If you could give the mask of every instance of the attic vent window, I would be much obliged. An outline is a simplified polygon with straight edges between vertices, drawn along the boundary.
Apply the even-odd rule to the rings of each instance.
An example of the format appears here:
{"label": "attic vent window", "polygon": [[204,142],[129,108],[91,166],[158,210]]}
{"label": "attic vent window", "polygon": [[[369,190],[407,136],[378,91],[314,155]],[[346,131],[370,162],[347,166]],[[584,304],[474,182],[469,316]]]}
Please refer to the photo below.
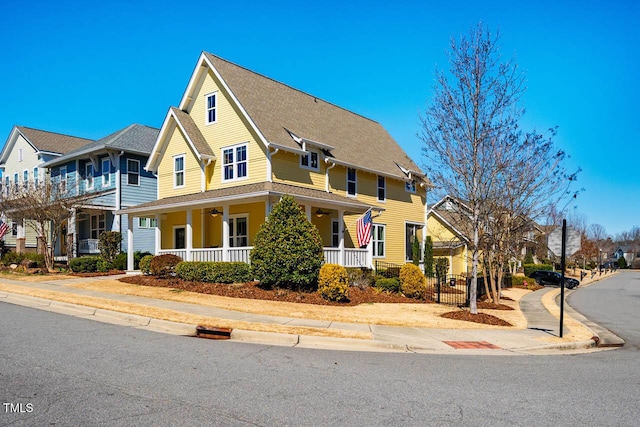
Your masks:
{"label": "attic vent window", "polygon": [[206,94],[206,124],[216,123],[217,119],[217,93]]}

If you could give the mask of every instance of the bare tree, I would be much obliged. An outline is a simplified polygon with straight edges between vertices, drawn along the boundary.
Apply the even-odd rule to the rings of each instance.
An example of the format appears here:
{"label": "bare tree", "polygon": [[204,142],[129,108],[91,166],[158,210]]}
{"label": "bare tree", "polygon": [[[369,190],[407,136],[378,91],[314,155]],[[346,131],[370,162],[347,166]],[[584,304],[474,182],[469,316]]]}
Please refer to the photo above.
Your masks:
{"label": "bare tree", "polygon": [[[458,42],[452,39],[449,54],[450,74],[437,70],[434,100],[421,118],[421,130],[418,136],[424,143],[423,152],[430,177],[441,191],[461,200],[470,208],[470,215],[464,219],[469,223],[472,276],[470,303],[470,313],[477,313],[476,294],[478,270],[482,251],[485,258],[493,260],[490,269],[495,271],[498,280],[513,245],[513,240],[517,238],[526,219],[534,219],[546,211],[542,205],[557,205],[561,198],[568,195],[568,184],[575,180],[575,175],[567,175],[561,166],[566,154],[553,148],[554,128],[546,134],[520,131],[518,123],[525,111],[518,104],[524,90],[524,77],[513,60],[502,61],[496,38],[480,24]],[[493,296],[497,299],[500,293],[496,290]],[[499,257],[492,254],[505,251]]]}
{"label": "bare tree", "polygon": [[33,230],[41,243],[46,267],[49,271],[53,271],[54,261],[54,252],[58,237],[68,220],[73,214],[74,210],[90,197],[89,193],[74,197],[69,195],[64,188],[49,181],[36,185],[32,184],[26,187],[17,185],[6,188],[0,206],[4,216],[18,222],[22,222],[27,227]]}

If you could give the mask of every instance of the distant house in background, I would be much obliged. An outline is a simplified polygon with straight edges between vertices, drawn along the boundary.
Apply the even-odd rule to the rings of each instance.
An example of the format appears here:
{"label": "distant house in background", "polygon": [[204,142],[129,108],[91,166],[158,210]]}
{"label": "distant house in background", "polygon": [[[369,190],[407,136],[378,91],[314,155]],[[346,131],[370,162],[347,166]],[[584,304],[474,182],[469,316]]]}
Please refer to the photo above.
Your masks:
{"label": "distant house in background", "polygon": [[640,257],[640,248],[636,245],[622,245],[617,248],[613,254],[616,261],[620,258],[624,257],[627,265],[632,265],[633,261]]}
{"label": "distant house in background", "polygon": [[[0,154],[0,169],[2,173],[2,195],[6,195],[8,190],[12,186],[21,186],[38,185],[46,179],[46,175],[43,164],[92,142],[92,140],[35,129],[22,126],[14,126]],[[37,237],[35,231],[21,223],[11,223],[11,230],[4,235],[5,244],[17,252],[23,252],[28,251],[35,252],[37,245]]]}
{"label": "distant house in background", "polygon": [[[83,207],[77,210],[59,237],[55,253],[59,257],[98,254],[98,240],[101,233],[108,231],[124,232],[123,223],[127,225],[127,216],[115,213],[120,209],[157,199],[156,177],[143,169],[159,133],[157,128],[134,124],[97,141],[91,142],[60,157],[50,160],[44,166],[50,169],[51,182],[64,186],[69,196],[90,193],[94,196],[89,199]],[[154,219],[136,218],[134,225],[135,240],[133,249],[152,252],[155,248]]]}

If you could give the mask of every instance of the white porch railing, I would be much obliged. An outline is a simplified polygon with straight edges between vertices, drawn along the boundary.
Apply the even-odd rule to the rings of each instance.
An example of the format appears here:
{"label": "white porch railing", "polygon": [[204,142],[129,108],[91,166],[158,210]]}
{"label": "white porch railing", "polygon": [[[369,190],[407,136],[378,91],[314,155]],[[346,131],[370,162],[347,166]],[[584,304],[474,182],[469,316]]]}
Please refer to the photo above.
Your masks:
{"label": "white porch railing", "polygon": [[95,254],[100,253],[99,249],[98,248],[98,244],[99,240],[97,239],[83,239],[79,241],[79,247],[78,249],[80,253],[88,253]]}
{"label": "white porch railing", "polygon": [[[327,263],[343,265],[346,267],[366,267],[370,266],[367,249],[344,248],[344,263],[340,259],[340,252],[339,248],[327,247],[323,249],[325,261]],[[212,261],[219,262],[224,260],[224,248],[195,248],[191,250],[191,261]],[[234,247],[228,249],[228,261],[250,263],[249,255],[252,247]],[[184,260],[187,260],[187,253],[186,249],[162,249],[159,254],[173,254],[179,256]]]}

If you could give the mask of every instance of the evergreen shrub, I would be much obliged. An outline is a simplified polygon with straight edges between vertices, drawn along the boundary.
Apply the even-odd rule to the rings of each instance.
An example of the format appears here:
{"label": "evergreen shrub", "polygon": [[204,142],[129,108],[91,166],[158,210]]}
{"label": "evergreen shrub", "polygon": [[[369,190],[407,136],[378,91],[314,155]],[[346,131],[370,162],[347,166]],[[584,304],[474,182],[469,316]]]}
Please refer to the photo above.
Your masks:
{"label": "evergreen shrub", "polygon": [[250,268],[249,264],[241,262],[188,262],[182,261],[175,267],[176,276],[184,280],[191,281],[196,281],[212,283],[245,283],[252,280],[250,272]]}
{"label": "evergreen shrub", "polygon": [[151,273],[150,265],[152,260],[154,256],[152,255],[146,255],[141,258],[139,264],[139,270],[140,268],[142,274],[146,275],[150,275]]}
{"label": "evergreen shrub", "polygon": [[400,283],[399,279],[394,277],[390,278],[382,277],[378,277],[375,282],[374,287],[380,291],[391,293],[398,293],[400,290]]}
{"label": "evergreen shrub", "polygon": [[325,264],[320,268],[318,280],[318,293],[325,299],[331,301],[347,301],[349,292],[349,283],[347,270],[344,267],[337,264]]}
{"label": "evergreen shrub", "polygon": [[256,235],[253,248],[250,255],[252,274],[254,278],[260,281],[262,286],[269,288],[277,287],[301,290],[311,290],[315,288],[320,268],[324,261],[322,237],[316,227],[308,221],[305,214],[292,196],[285,195],[273,208],[267,219],[260,227]]}
{"label": "evergreen shrub", "polygon": [[69,263],[69,268],[74,272],[82,273],[87,272],[94,272],[98,271],[98,262],[102,260],[99,256],[84,256],[83,257],[73,258]]}
{"label": "evergreen shrub", "polygon": [[413,264],[404,264],[400,270],[400,291],[407,297],[417,299],[424,299],[426,296],[427,286],[426,279],[421,269],[417,266]]}

